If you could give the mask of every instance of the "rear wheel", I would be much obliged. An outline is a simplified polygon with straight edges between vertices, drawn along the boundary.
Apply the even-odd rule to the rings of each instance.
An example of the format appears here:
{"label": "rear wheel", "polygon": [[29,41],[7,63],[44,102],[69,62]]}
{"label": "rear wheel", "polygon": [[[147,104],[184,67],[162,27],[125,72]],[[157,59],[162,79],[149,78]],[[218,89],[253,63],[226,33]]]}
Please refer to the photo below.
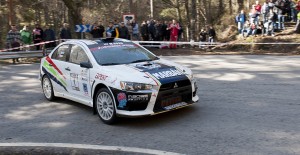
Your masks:
{"label": "rear wheel", "polygon": [[117,117],[116,116],[116,112],[114,104],[114,101],[112,95],[107,88],[102,88],[98,90],[95,100],[95,104],[97,113],[100,118],[104,123],[108,124],[112,124],[116,121]]}
{"label": "rear wheel", "polygon": [[46,75],[45,75],[42,80],[42,86],[43,92],[47,100],[52,101],[55,99],[54,93],[53,91],[53,87],[49,77]]}

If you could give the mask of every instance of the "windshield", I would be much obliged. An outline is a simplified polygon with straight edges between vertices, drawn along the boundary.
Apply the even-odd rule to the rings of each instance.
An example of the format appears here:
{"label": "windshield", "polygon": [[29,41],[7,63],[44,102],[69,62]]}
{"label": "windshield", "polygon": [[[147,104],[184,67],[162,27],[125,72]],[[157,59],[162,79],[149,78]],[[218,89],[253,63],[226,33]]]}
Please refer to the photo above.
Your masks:
{"label": "windshield", "polygon": [[94,57],[100,66],[101,65],[112,65],[127,64],[131,63],[144,62],[148,61],[157,60],[158,58],[153,54],[133,43],[115,42],[111,43],[102,43],[95,45],[90,45],[89,47]]}

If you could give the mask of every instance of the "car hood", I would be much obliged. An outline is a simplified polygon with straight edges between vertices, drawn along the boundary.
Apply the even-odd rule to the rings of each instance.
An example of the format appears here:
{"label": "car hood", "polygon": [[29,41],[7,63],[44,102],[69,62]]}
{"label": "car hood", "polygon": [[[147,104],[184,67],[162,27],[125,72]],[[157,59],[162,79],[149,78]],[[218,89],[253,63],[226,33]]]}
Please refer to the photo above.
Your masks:
{"label": "car hood", "polygon": [[190,70],[184,67],[172,62],[162,59],[156,61],[137,63],[123,65],[107,66],[105,68],[105,72],[106,72],[110,75],[114,75],[118,77],[118,81],[122,81],[133,82],[150,84],[155,85],[160,85],[177,81],[188,79],[186,75],[190,74]]}

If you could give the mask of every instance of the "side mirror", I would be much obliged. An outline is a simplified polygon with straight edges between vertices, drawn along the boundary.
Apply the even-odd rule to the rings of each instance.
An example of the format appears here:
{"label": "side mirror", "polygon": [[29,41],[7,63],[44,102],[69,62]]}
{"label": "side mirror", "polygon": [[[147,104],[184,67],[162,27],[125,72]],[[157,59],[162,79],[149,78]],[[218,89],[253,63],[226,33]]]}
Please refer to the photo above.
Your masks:
{"label": "side mirror", "polygon": [[92,64],[89,62],[81,62],[80,65],[80,67],[85,68],[89,68],[87,69],[92,68],[93,68]]}

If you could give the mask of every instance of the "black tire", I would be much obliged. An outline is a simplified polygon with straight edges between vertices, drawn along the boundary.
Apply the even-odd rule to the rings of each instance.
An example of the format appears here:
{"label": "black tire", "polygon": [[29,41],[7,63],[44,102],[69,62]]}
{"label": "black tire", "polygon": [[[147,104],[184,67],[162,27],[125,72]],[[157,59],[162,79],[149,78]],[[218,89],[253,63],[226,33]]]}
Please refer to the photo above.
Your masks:
{"label": "black tire", "polygon": [[53,88],[53,86],[50,79],[46,74],[44,77],[43,75],[42,82],[42,88],[44,95],[47,100],[52,101],[55,99]]}
{"label": "black tire", "polygon": [[115,102],[113,98],[111,93],[110,92],[107,88],[102,88],[100,89],[99,89],[95,97],[94,101],[94,105],[96,109],[96,111],[100,119],[106,124],[114,124],[117,120],[115,104]]}

